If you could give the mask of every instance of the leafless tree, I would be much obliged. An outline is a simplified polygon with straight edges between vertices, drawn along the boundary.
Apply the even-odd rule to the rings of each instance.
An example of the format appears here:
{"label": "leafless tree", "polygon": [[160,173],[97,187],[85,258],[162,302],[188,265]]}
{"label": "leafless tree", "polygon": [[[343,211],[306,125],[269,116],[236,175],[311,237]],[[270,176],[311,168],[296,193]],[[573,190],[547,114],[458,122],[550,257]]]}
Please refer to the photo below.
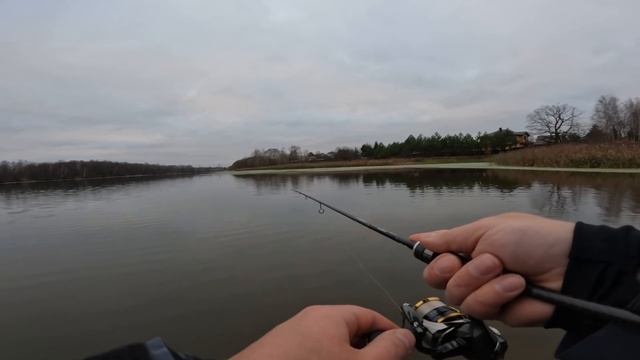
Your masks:
{"label": "leafless tree", "polygon": [[640,141],[640,97],[635,99],[629,99],[622,104],[622,118],[626,125],[628,138],[635,141]]}
{"label": "leafless tree", "polygon": [[597,125],[607,133],[610,139],[615,140],[620,138],[625,135],[626,125],[621,115],[619,101],[617,97],[609,95],[602,95],[596,103],[592,117],[593,123]]}
{"label": "leafless tree", "polygon": [[580,128],[579,119],[582,114],[578,109],[573,106],[566,104],[558,104],[554,105],[547,105],[539,107],[527,116],[527,129],[539,135],[547,135],[556,143],[562,142],[569,138],[569,136],[577,132]]}

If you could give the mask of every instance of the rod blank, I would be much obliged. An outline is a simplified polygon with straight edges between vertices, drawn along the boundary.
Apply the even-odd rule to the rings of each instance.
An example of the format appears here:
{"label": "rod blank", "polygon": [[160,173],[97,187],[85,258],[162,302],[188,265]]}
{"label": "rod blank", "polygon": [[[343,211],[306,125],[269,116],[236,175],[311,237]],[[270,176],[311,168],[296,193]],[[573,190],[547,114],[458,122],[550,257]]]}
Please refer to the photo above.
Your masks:
{"label": "rod blank", "polygon": [[[602,319],[621,322],[632,324],[640,326],[640,316],[627,310],[593,302],[568,296],[549,289],[537,286],[532,284],[527,281],[524,294],[541,301],[558,306],[567,308]],[[411,249],[415,257],[423,262],[428,264],[439,255],[425,248],[419,243],[400,236],[372,224],[349,213],[317,199],[307,194],[297,190],[293,191],[304,196],[320,204],[386,237]],[[470,260],[467,256],[456,254],[464,263]]]}

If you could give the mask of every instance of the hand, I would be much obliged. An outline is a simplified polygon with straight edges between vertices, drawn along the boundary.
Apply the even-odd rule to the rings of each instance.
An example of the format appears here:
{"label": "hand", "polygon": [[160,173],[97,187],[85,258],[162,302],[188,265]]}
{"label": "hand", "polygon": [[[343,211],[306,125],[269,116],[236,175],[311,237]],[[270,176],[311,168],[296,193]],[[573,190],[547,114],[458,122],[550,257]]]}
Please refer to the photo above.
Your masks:
{"label": "hand", "polygon": [[456,228],[412,235],[411,239],[419,242],[426,248],[438,253],[462,253],[471,255],[472,260],[463,265],[459,258],[451,254],[442,254],[426,267],[423,276],[427,283],[436,288],[446,288],[446,298],[449,303],[460,306],[462,311],[481,319],[497,319],[513,326],[526,326],[541,325],[553,315],[554,306],[526,297],[518,297],[525,290],[525,278],[531,283],[558,291],[561,289],[569,258],[575,223],[553,220],[528,214],[508,213],[483,219]]}
{"label": "hand", "polygon": [[[238,354],[230,360],[261,359],[279,359],[283,360],[304,359],[329,359],[333,360],[350,359],[392,360],[406,358],[413,350],[415,339],[411,332],[405,329],[400,329],[391,321],[379,314],[371,310],[355,306],[345,305],[337,306],[312,306],[305,309],[292,318],[276,327],[260,339]],[[383,332],[367,345],[361,348],[353,347],[363,342],[370,333]]]}

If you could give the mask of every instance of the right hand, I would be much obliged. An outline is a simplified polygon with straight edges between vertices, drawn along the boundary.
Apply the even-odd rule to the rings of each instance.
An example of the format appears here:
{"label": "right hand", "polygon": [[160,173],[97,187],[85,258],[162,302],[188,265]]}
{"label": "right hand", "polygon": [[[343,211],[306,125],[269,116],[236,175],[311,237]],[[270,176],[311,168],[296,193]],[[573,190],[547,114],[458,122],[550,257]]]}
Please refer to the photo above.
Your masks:
{"label": "right hand", "polygon": [[[554,306],[528,297],[519,297],[525,289],[525,279],[531,283],[557,291],[561,289],[569,258],[575,223],[553,220],[534,215],[517,213],[508,213],[482,219],[472,223],[451,229],[415,234],[410,237],[413,241],[419,241],[425,248],[441,254],[430,264],[426,267],[423,275],[428,284],[437,288],[446,289],[446,298],[451,304],[460,306],[462,311],[481,319],[497,319],[513,326],[531,326],[544,324],[553,314]],[[473,258],[464,266],[458,257],[448,253],[461,253],[468,254]]]}
{"label": "right hand", "polygon": [[[355,360],[359,359],[378,360],[401,360],[407,358],[414,350],[415,338],[409,330],[400,328],[387,318],[374,311],[356,306],[346,305],[335,305],[333,306],[316,306],[308,307],[292,318],[276,327],[260,339],[235,356],[231,360],[273,359],[284,360],[310,359],[323,360]],[[364,340],[373,333],[380,333],[377,337],[364,346]]]}

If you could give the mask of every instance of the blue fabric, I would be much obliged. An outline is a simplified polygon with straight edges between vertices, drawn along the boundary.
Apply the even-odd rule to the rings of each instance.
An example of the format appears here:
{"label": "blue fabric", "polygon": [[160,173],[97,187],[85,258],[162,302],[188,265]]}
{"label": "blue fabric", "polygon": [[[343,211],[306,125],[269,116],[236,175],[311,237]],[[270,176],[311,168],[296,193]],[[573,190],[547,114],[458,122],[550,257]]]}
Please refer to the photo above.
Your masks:
{"label": "blue fabric", "polygon": [[171,352],[164,342],[160,337],[156,337],[146,342],[145,343],[149,356],[150,360],[175,360],[175,359]]}

